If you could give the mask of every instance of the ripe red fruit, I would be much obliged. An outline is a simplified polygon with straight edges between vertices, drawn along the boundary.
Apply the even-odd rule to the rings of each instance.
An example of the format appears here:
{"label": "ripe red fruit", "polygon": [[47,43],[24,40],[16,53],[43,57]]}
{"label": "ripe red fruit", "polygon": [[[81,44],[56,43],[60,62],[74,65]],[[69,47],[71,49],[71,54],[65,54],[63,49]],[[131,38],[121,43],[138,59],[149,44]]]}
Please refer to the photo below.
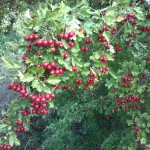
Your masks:
{"label": "ripe red fruit", "polygon": [[68,54],[67,53],[63,53],[63,56],[65,59],[68,58]]}
{"label": "ripe red fruit", "polygon": [[105,56],[101,56],[100,58],[100,62],[101,61],[105,63],[109,62],[108,61],[108,60]]}
{"label": "ripe red fruit", "polygon": [[52,70],[52,68],[50,64],[48,64],[48,67],[47,65],[46,69],[51,70]]}
{"label": "ripe red fruit", "polygon": [[28,38],[29,41],[33,41],[34,40],[34,36],[33,35],[29,35]]}
{"label": "ripe red fruit", "polygon": [[26,89],[25,91],[24,89],[20,91],[20,93],[25,95],[26,93]]}
{"label": "ripe red fruit", "polygon": [[47,105],[46,103],[42,103],[41,105],[44,109],[45,107],[46,109]]}
{"label": "ripe red fruit", "polygon": [[71,87],[71,91],[75,91],[75,88],[73,87]]}
{"label": "ripe red fruit", "polygon": [[69,44],[67,48],[69,51],[71,48],[71,46]]}
{"label": "ripe red fruit", "polygon": [[64,47],[62,43],[58,43],[60,44],[58,45],[61,49],[62,48]]}
{"label": "ripe red fruit", "polygon": [[41,64],[37,64],[36,67],[37,68],[41,68],[42,67]]}
{"label": "ripe red fruit", "polygon": [[58,36],[59,39],[62,39],[64,36],[63,32],[62,34],[61,32]]}
{"label": "ripe red fruit", "polygon": [[74,66],[72,67],[72,71],[76,72],[77,70],[78,72],[78,68]]}
{"label": "ripe red fruit", "polygon": [[51,52],[54,53],[56,52],[56,50],[53,46],[53,48],[51,48]]}
{"label": "ripe red fruit", "polygon": [[33,35],[33,37],[35,40],[39,39],[39,35],[38,34],[34,34],[36,35]]}
{"label": "ripe red fruit", "polygon": [[113,27],[113,31],[117,31],[117,27]]}
{"label": "ripe red fruit", "polygon": [[50,94],[46,94],[43,96],[47,99],[45,100],[50,100],[51,98]]}
{"label": "ripe red fruit", "polygon": [[43,46],[49,46],[49,44],[47,40],[43,40],[42,43]]}
{"label": "ripe red fruit", "polygon": [[51,62],[50,64],[52,68],[56,68],[57,66],[55,62]]}
{"label": "ripe red fruit", "polygon": [[89,50],[89,48],[87,46],[85,49],[85,52],[88,52]]}
{"label": "ripe red fruit", "polygon": [[51,70],[50,73],[50,75],[54,75],[55,74],[55,70]]}
{"label": "ripe red fruit", "polygon": [[19,126],[23,126],[23,122],[22,121],[18,121],[17,124]]}
{"label": "ripe red fruit", "polygon": [[48,62],[44,62],[43,67],[46,68],[48,68],[46,67],[50,64]]}
{"label": "ripe red fruit", "polygon": [[69,41],[68,45],[69,43],[69,46],[73,47],[75,44],[71,41]]}
{"label": "ripe red fruit", "polygon": [[53,93],[51,93],[50,96],[51,98],[55,98],[55,94]]}
{"label": "ripe red fruit", "polygon": [[63,35],[63,38],[66,40],[68,40],[69,36],[67,32],[66,34]]}
{"label": "ripe red fruit", "polygon": [[28,41],[29,41],[29,36],[27,36],[29,35],[25,36],[25,40]]}
{"label": "ripe red fruit", "polygon": [[59,69],[56,69],[55,71],[55,75],[59,75],[60,74]]}
{"label": "ripe red fruit", "polygon": [[35,102],[40,102],[40,97],[36,97],[35,100]]}
{"label": "ripe red fruit", "polygon": [[68,36],[71,37],[75,36],[75,32],[74,31],[70,31],[72,32],[69,32]]}
{"label": "ripe red fruit", "polygon": [[82,84],[82,80],[80,80],[79,79],[78,84]]}
{"label": "ripe red fruit", "polygon": [[37,46],[43,46],[43,40],[37,40],[36,43]]}
{"label": "ripe red fruit", "polygon": [[54,45],[54,41],[52,39],[48,39],[50,40],[47,40],[49,46],[50,45]]}

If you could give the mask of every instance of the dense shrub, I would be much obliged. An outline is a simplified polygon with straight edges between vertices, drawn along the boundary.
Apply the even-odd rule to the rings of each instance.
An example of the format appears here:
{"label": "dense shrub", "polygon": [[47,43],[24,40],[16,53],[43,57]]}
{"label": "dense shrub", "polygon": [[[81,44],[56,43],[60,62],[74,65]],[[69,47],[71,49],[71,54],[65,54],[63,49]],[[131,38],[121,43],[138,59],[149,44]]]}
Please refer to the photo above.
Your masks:
{"label": "dense shrub", "polygon": [[[12,146],[20,145],[19,138],[21,141],[21,147],[16,147],[16,149],[40,149],[46,150],[50,149],[63,150],[72,150],[77,149],[82,150],[86,149],[93,150],[112,150],[121,149],[126,150],[149,149],[149,130],[150,126],[149,121],[150,117],[149,112],[149,97],[150,73],[149,62],[150,58],[149,53],[149,39],[150,31],[149,22],[150,14],[148,11],[148,4],[142,0],[138,1],[123,1],[119,0],[115,1],[99,3],[100,10],[91,8],[85,0],[78,2],[67,1],[68,5],[65,5],[62,1],[58,4],[54,1],[41,2],[39,6],[35,1],[37,10],[26,10],[24,17],[21,14],[13,26],[21,38],[19,40],[18,49],[23,53],[22,58],[22,66],[19,61],[13,61],[3,57],[3,60],[9,68],[21,68],[18,72],[13,81],[9,84],[8,89],[19,93],[19,97],[11,102],[8,112],[2,112],[4,118],[1,122],[0,130],[1,134],[1,149],[12,149]],[[93,0],[89,3],[94,7]]]}

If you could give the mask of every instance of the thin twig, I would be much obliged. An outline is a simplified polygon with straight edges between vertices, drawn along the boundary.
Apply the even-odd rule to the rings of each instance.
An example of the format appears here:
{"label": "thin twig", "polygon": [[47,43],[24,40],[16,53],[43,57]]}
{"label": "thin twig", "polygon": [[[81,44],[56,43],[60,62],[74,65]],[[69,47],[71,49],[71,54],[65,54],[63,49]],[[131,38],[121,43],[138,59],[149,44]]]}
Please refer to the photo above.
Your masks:
{"label": "thin twig", "polygon": [[110,42],[111,43],[122,30],[124,28],[122,27],[115,35],[113,38]]}
{"label": "thin twig", "polygon": [[29,139],[24,149],[25,150],[26,150],[28,144],[30,140],[31,139]]}

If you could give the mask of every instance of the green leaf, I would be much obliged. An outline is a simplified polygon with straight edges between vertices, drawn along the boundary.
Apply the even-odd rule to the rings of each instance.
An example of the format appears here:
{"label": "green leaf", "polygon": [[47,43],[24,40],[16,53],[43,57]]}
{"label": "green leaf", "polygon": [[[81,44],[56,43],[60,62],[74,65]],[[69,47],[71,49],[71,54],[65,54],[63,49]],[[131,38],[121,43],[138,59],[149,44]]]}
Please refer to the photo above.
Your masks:
{"label": "green leaf", "polygon": [[29,107],[30,101],[29,99],[22,99],[20,103],[20,108],[21,106],[24,110],[28,105]]}
{"label": "green leaf", "polygon": [[61,41],[65,49],[67,49],[68,45],[66,41],[63,39]]}
{"label": "green leaf", "polygon": [[56,12],[51,13],[53,12],[48,12],[47,15],[48,20],[47,18],[48,22],[49,21],[57,19],[59,16],[60,15],[58,11],[54,11]]}
{"label": "green leaf", "polygon": [[105,54],[108,60],[110,61],[114,61],[114,57],[113,59],[112,55],[113,54],[107,53]]}
{"label": "green leaf", "polygon": [[133,121],[132,120],[128,120],[126,121],[128,125],[129,126],[133,125]]}
{"label": "green leaf", "polygon": [[61,80],[59,77],[55,76],[50,76],[47,80],[48,83],[54,85],[58,84]]}
{"label": "green leaf", "polygon": [[47,101],[47,102],[49,106],[49,108],[54,108],[54,103],[51,101]]}
{"label": "green leaf", "polygon": [[35,78],[32,74],[26,73],[28,74],[25,74],[24,78],[21,80],[24,82],[30,82],[34,80]]}
{"label": "green leaf", "polygon": [[9,68],[21,68],[21,66],[18,62],[12,61],[5,57],[2,57],[2,61],[3,60],[6,67]]}
{"label": "green leaf", "polygon": [[83,69],[82,69],[81,73],[86,76],[88,76],[90,72],[91,71],[85,68]]}
{"label": "green leaf", "polygon": [[32,81],[32,87],[34,88],[38,87],[39,83],[40,82],[36,79]]}
{"label": "green leaf", "polygon": [[80,51],[79,44],[78,46],[77,42],[75,46],[71,48],[71,52],[76,53],[78,53]]}
{"label": "green leaf", "polygon": [[115,11],[116,10],[112,7],[111,7],[107,9],[106,14],[107,17],[110,16],[114,17]]}
{"label": "green leaf", "polygon": [[44,75],[42,74],[46,71],[42,68],[36,68],[36,72],[41,75]]}
{"label": "green leaf", "polygon": [[52,92],[50,88],[51,87],[45,86],[43,86],[43,91],[46,93],[51,93]]}
{"label": "green leaf", "polygon": [[16,146],[20,145],[20,142],[18,141],[16,133],[12,131],[13,132],[10,132],[8,133],[9,137],[9,143],[11,146],[16,145]]}
{"label": "green leaf", "polygon": [[146,142],[146,138],[142,138],[140,139],[141,143],[141,144],[145,144]]}

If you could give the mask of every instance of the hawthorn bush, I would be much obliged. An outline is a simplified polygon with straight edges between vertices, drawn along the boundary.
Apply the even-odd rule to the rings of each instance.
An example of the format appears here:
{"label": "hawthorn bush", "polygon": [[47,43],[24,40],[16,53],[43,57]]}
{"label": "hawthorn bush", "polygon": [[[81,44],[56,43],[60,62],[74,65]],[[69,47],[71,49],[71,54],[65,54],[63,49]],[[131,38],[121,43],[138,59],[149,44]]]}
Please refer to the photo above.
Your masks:
{"label": "hawthorn bush", "polygon": [[[22,143],[26,143],[24,150],[32,140],[23,139],[23,134],[30,139],[35,138],[31,133],[37,133],[38,137],[31,144],[28,149],[34,148],[47,150],[52,149],[64,150],[68,149],[101,149],[105,150],[126,149],[134,150],[139,149],[146,149],[150,148],[150,127],[149,100],[150,70],[149,66],[150,54],[149,46],[150,36],[150,29],[149,25],[150,13],[147,8],[148,2],[141,0],[139,1],[119,0],[108,3],[100,3],[101,9],[92,9],[87,2],[83,0],[71,8],[71,7],[62,2],[58,4],[42,3],[37,11],[26,11],[25,17],[21,17],[22,21],[18,22],[20,24],[24,38],[19,45],[18,49],[23,52],[21,69],[18,74],[8,86],[8,89],[19,93],[20,98],[12,101],[9,110],[5,112],[3,111],[4,118],[1,122],[0,128],[1,136],[1,143],[0,148],[3,150],[9,150],[21,144],[17,138],[21,138]],[[16,68],[16,62],[10,63]],[[52,117],[53,110],[55,117]],[[48,115],[49,111],[52,116]],[[21,145],[22,150],[24,145]],[[42,123],[44,121],[44,128]]]}

